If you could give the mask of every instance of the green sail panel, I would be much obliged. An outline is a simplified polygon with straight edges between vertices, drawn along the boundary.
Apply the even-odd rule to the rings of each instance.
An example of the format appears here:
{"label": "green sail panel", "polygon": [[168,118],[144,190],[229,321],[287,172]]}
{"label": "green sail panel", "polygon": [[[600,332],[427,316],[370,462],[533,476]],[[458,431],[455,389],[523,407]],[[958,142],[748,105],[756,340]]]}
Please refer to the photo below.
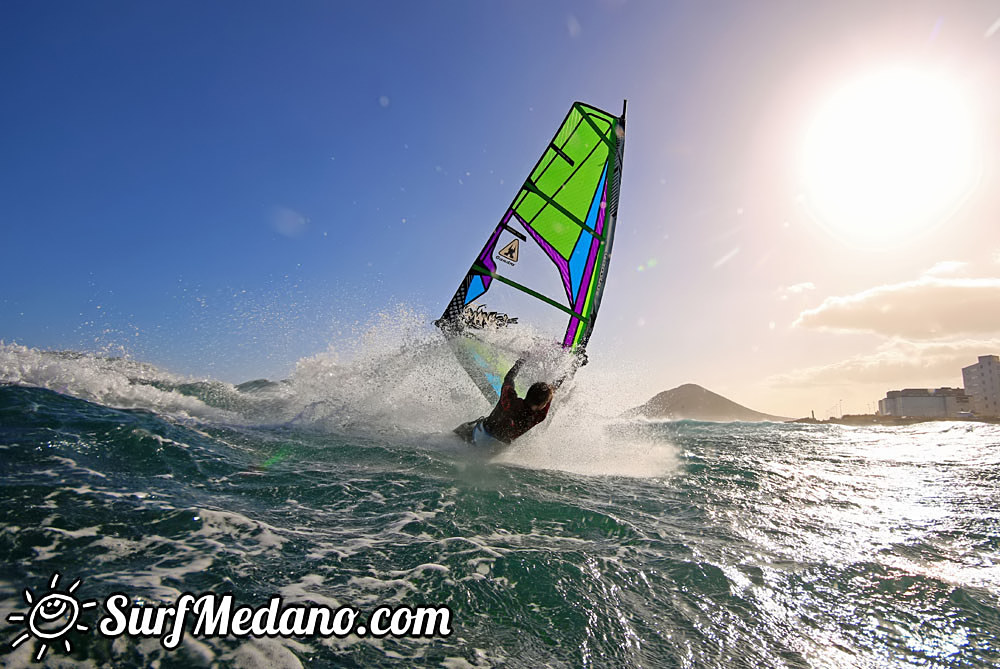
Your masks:
{"label": "green sail panel", "polygon": [[575,102],[509,206],[490,233],[438,322],[461,362],[489,402],[496,401],[504,372],[518,355],[517,347],[525,342],[511,337],[497,336],[496,332],[524,331],[531,340],[548,341],[569,352],[582,353],[592,333],[607,276],[616,223],[625,135],[625,111],[619,117],[581,102]]}

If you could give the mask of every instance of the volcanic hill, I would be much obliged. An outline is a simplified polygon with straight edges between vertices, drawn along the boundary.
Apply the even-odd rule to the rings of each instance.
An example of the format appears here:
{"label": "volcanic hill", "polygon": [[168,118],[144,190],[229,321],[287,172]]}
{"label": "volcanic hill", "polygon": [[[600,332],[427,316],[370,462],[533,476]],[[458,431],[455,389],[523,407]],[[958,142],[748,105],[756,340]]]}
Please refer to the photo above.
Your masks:
{"label": "volcanic hill", "polygon": [[644,404],[627,411],[625,416],[641,416],[650,418],[678,420],[683,419],[724,422],[737,421],[759,422],[764,421],[785,421],[789,419],[752,410],[695,384],[685,384],[676,388],[659,393]]}

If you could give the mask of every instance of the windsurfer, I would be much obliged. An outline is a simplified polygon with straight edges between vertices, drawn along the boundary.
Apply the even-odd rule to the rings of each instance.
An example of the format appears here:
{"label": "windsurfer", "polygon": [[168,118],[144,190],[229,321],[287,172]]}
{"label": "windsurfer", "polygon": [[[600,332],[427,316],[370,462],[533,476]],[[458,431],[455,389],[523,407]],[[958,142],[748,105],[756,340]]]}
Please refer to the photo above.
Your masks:
{"label": "windsurfer", "polygon": [[498,403],[489,415],[464,424],[455,429],[454,432],[474,444],[487,447],[492,451],[501,450],[546,418],[554,391],[561,383],[536,382],[528,390],[523,399],[518,396],[513,382],[524,361],[522,357],[510,369],[504,378]]}

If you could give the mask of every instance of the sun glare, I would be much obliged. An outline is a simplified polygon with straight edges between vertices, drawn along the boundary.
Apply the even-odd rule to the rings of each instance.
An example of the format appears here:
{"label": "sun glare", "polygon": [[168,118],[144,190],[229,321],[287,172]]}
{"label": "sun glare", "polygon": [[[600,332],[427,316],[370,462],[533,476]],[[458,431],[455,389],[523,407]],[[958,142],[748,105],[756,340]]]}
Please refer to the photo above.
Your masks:
{"label": "sun glare", "polygon": [[904,69],[890,69],[861,78],[837,91],[821,109],[806,135],[803,154],[803,176],[808,206],[830,232],[846,242],[860,246],[887,246],[924,232],[947,220],[970,192],[979,175],[979,161],[972,116],[958,86],[943,78]]}

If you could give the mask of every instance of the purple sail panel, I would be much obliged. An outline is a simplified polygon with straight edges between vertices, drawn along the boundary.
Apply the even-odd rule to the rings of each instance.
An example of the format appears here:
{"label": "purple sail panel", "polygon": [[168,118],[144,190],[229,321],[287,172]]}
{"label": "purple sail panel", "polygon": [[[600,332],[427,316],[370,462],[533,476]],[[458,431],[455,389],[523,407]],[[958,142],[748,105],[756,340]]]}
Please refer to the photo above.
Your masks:
{"label": "purple sail panel", "polygon": [[565,349],[571,347],[581,323],[579,319],[573,317],[570,321],[562,346]]}
{"label": "purple sail panel", "polygon": [[545,252],[559,270],[566,294],[568,303],[572,304],[574,298],[571,292],[571,285],[568,261],[564,258],[543,238],[528,224],[515,213],[515,217]]}
{"label": "purple sail panel", "polygon": [[604,192],[602,196],[598,218],[595,228],[595,232],[599,235],[603,235],[604,224],[607,202],[607,185],[605,181]]}
{"label": "purple sail panel", "polygon": [[[497,268],[496,264],[492,257],[494,251],[500,235],[502,231],[510,220],[513,211],[509,209],[493,232],[477,259],[487,269],[492,272],[496,272]],[[482,289],[476,296],[482,295],[489,287],[492,281],[492,277],[488,275],[478,275],[482,282]],[[466,299],[466,303],[471,302],[475,297]]]}
{"label": "purple sail panel", "polygon": [[599,241],[595,238],[592,243],[585,271],[583,283],[574,303],[574,309],[577,313],[581,313],[586,301],[586,297],[593,279],[594,271],[596,260],[600,246]]}
{"label": "purple sail panel", "polygon": [[[582,313],[586,300],[589,289],[594,277],[594,267],[600,246],[599,242],[595,237],[592,242],[582,285],[573,306],[574,310],[578,313]],[[579,319],[572,317],[563,342],[563,348],[570,348],[582,323]]]}
{"label": "purple sail panel", "polygon": [[[492,272],[495,272],[497,268],[496,264],[492,257],[494,251],[500,235],[503,230],[507,225],[513,213],[513,209],[508,209],[501,221],[497,226],[480,254],[478,258],[481,264]],[[487,287],[490,285],[488,280],[492,277],[483,277]]]}

